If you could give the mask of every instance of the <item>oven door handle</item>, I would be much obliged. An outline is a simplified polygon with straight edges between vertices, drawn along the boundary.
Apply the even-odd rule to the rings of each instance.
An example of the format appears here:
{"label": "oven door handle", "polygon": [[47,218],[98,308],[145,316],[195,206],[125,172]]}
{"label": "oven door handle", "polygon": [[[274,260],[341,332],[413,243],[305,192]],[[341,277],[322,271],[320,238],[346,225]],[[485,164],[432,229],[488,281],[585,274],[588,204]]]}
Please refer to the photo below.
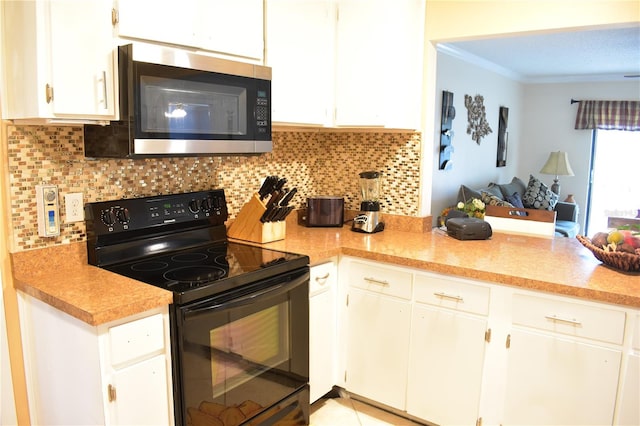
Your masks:
{"label": "oven door handle", "polygon": [[214,303],[213,305],[191,308],[184,308],[183,313],[185,321],[190,317],[209,312],[213,310],[227,310],[252,303],[258,298],[269,295],[270,296],[276,296],[287,292],[308,280],[308,276],[303,276],[286,283],[281,283],[231,300],[221,303]]}

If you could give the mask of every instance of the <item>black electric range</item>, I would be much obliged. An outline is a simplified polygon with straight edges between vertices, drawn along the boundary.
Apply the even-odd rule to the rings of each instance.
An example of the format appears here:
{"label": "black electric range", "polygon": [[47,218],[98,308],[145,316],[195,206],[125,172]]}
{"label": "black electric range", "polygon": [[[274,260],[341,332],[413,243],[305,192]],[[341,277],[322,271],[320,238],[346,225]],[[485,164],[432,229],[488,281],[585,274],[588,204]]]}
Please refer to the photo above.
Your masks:
{"label": "black electric range", "polygon": [[224,189],[212,190],[150,197],[91,203],[85,205],[85,215],[87,227],[87,242],[89,263],[117,273],[174,292],[174,303],[182,304],[238,288],[247,284],[309,265],[308,256],[262,248],[258,246],[227,241],[225,223],[228,217]]}
{"label": "black electric range", "polygon": [[227,240],[225,222],[228,216],[224,190],[216,190],[93,203],[85,205],[88,258],[90,264],[173,292],[174,300],[169,307],[175,424],[180,425],[196,424],[193,418],[201,407],[252,407],[241,424],[272,425],[289,424],[292,419],[303,425],[309,423],[309,322],[309,257],[302,255],[267,249]]}

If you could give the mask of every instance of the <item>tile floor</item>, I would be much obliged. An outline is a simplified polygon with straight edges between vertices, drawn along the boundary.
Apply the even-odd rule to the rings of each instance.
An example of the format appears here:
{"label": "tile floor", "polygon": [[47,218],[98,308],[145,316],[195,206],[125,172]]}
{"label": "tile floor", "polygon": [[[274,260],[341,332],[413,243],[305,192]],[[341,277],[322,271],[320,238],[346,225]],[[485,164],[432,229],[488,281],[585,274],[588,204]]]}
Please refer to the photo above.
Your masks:
{"label": "tile floor", "polygon": [[322,398],[311,405],[310,426],[386,426],[390,425],[397,426],[421,426],[419,424],[351,398],[348,397]]}

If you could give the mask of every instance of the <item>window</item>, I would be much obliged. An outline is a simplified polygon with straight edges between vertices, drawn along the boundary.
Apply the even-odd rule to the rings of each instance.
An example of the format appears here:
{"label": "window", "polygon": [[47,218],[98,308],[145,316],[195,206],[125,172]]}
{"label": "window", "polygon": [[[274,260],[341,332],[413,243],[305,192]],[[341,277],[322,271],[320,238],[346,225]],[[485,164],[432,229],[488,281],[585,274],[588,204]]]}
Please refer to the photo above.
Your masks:
{"label": "window", "polygon": [[606,231],[608,217],[635,217],[640,211],[640,181],[637,162],[640,157],[640,132],[611,130],[594,130],[592,146],[591,178],[586,215],[586,235],[591,236],[597,232]]}

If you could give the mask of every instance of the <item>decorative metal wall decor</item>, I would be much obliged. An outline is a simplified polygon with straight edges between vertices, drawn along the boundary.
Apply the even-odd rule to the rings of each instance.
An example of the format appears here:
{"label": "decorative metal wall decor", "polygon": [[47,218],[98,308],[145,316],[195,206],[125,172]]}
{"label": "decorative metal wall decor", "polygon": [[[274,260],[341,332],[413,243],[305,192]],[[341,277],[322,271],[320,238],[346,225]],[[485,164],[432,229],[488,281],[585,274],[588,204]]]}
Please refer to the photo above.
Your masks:
{"label": "decorative metal wall decor", "polygon": [[499,126],[498,139],[497,150],[496,167],[502,167],[506,166],[507,153],[508,137],[507,126],[508,128],[508,115],[509,111],[507,107],[500,107],[499,112]]}
{"label": "decorative metal wall decor", "polygon": [[481,138],[493,132],[486,119],[485,108],[483,104],[484,100],[483,96],[476,94],[474,98],[469,95],[465,95],[465,107],[467,108],[468,118],[467,134],[471,135],[473,140],[478,144],[480,144]]}
{"label": "decorative metal wall decor", "polygon": [[443,90],[442,103],[441,132],[440,137],[439,164],[439,170],[448,170],[452,168],[451,155],[454,150],[452,144],[453,131],[452,128],[452,122],[455,117],[455,108],[453,105],[453,99],[454,93]]}

